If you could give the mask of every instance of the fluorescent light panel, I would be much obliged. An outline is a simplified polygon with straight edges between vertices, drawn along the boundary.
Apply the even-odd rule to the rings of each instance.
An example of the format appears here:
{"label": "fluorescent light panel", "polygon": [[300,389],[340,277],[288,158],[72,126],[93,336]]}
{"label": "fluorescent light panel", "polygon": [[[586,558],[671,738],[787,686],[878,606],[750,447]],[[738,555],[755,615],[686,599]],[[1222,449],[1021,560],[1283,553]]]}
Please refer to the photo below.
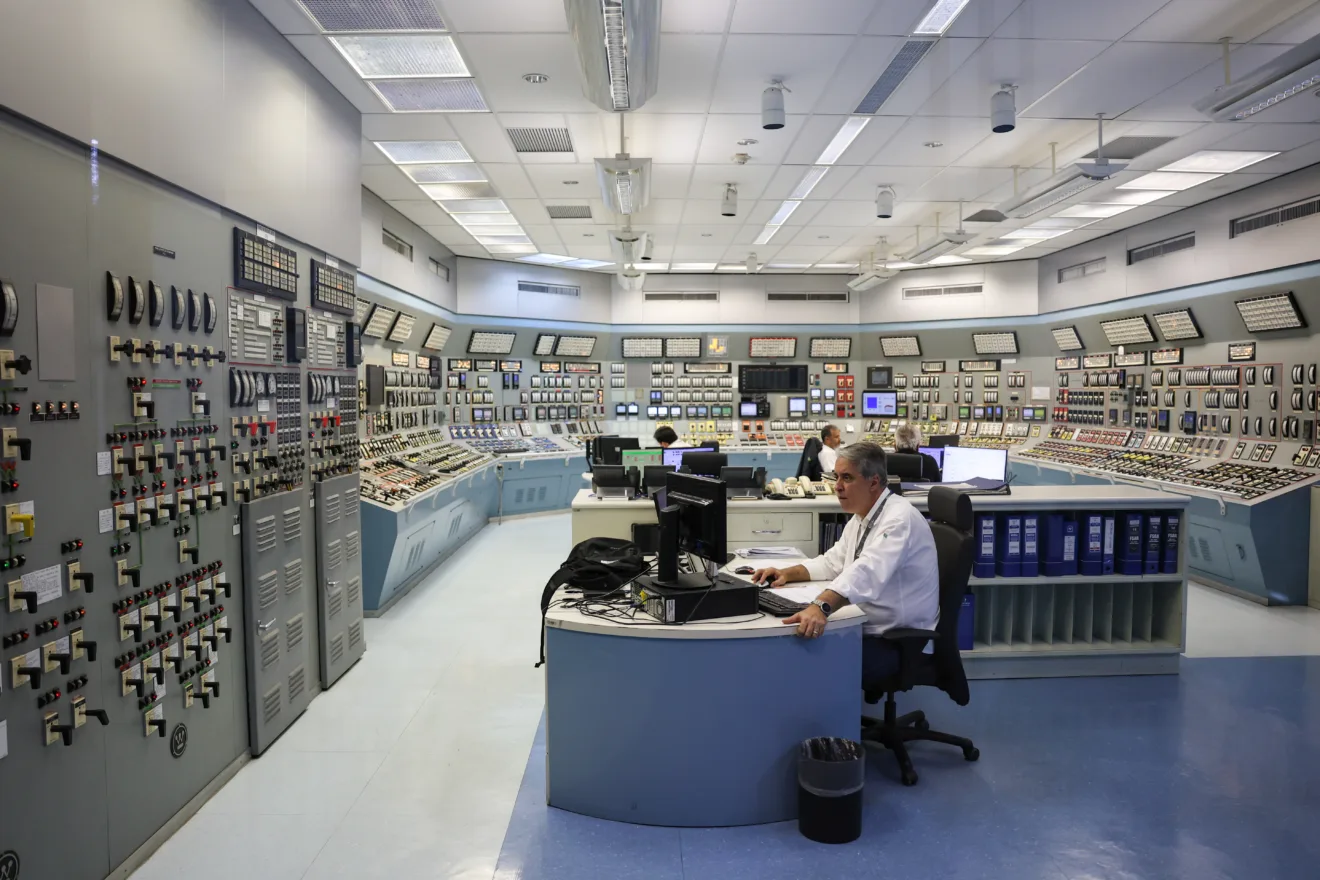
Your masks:
{"label": "fluorescent light panel", "polygon": [[892,336],[880,338],[883,353],[885,357],[921,357],[921,349],[918,336]]}
{"label": "fluorescent light panel", "polygon": [[323,32],[379,32],[402,31],[447,30],[446,26],[431,0],[392,0],[388,3],[345,2],[341,0],[297,0],[298,4]]}
{"label": "fluorescent light panel", "polygon": [[967,5],[970,0],[936,0],[933,6],[913,31],[913,35],[942,36],[948,29]]}
{"label": "fluorescent light panel", "polygon": [[465,227],[491,225],[509,225],[515,222],[511,213],[484,213],[450,214],[456,222]]}
{"label": "fluorescent light panel", "polygon": [[1252,333],[1302,328],[1308,325],[1299,308],[1292,292],[1286,292],[1236,301],[1235,304],[1247,330]]}
{"label": "fluorescent light panel", "polygon": [[779,226],[784,224],[799,206],[802,203],[798,200],[785,200],[767,223],[767,226]]}
{"label": "fluorescent light panel", "polygon": [[472,213],[505,213],[509,211],[507,204],[502,199],[468,199],[464,200],[446,199],[438,202],[441,208],[452,215]]}
{"label": "fluorescent light panel", "polygon": [[795,200],[805,199],[828,171],[828,166],[822,165],[816,165],[809,168],[797,186],[790,195],[790,199]]}
{"label": "fluorescent light panel", "polygon": [[849,271],[858,268],[858,263],[817,263],[812,268],[818,270],[841,271]]}
{"label": "fluorescent light panel", "polygon": [[1159,171],[1149,173],[1118,186],[1118,190],[1151,190],[1182,191],[1223,176],[1217,173],[1201,173]]}
{"label": "fluorescent light panel", "polygon": [[406,113],[425,112],[489,112],[488,107],[474,81],[469,78],[428,78],[373,79],[365,81],[386,104],[392,112]]}
{"label": "fluorescent light panel", "polygon": [[399,167],[417,184],[427,184],[465,182],[485,182],[487,178],[483,170],[476,163],[435,163],[404,165]]}
{"label": "fluorescent light panel", "polygon": [[525,235],[509,235],[489,236],[474,234],[473,237],[480,243],[484,245],[513,245],[530,244],[532,243],[529,237]]}
{"label": "fluorescent light panel", "polygon": [[1133,344],[1155,343],[1155,338],[1148,320],[1142,315],[1133,317],[1099,322],[1110,346]]}
{"label": "fluorescent light panel", "polygon": [[1163,167],[1158,171],[1167,172],[1232,173],[1277,155],[1279,152],[1202,150]]}
{"label": "fluorescent light panel", "polygon": [[970,257],[996,257],[1009,255],[1017,252],[1023,249],[1027,245],[986,245],[969,249],[963,254]]}
{"label": "fluorescent light panel", "polygon": [[1060,351],[1072,351],[1084,349],[1084,345],[1075,326],[1052,328],[1051,332]]}
{"label": "fluorescent light panel", "polygon": [[1018,240],[1046,240],[1066,234],[1073,230],[1066,228],[1043,228],[1035,226],[1030,226],[1003,233],[1000,238]]}
{"label": "fluorescent light panel", "polygon": [[521,257],[520,261],[524,262],[549,265],[571,262],[574,258],[570,256],[563,256],[551,254],[538,253],[529,256]]}
{"label": "fluorescent light panel", "polygon": [[762,269],[779,270],[800,270],[810,268],[811,263],[784,263],[772,262],[764,265]]}
{"label": "fluorescent light panel", "polygon": [[671,263],[669,267],[670,271],[710,272],[715,271],[717,263],[712,262],[697,262],[693,263]]}
{"label": "fluorescent light panel", "polygon": [[870,117],[864,116],[849,116],[816,161],[817,165],[829,166],[836,162],[870,121]]}
{"label": "fluorescent light panel", "polygon": [[1013,354],[1018,354],[1018,345],[1016,333],[1012,331],[1006,332],[984,333],[976,333],[972,334],[975,350],[978,355]]}
{"label": "fluorescent light panel", "polygon": [[1078,204],[1060,211],[1056,216],[1066,218],[1076,218],[1105,219],[1123,213],[1136,207],[1135,205],[1099,204]]}
{"label": "fluorescent light panel", "polygon": [[768,243],[778,231],[780,227],[776,225],[766,225],[754,241],[754,245],[764,245]]}
{"label": "fluorescent light panel", "polygon": [[524,245],[495,245],[487,246],[485,250],[494,255],[515,255],[536,253],[537,249],[535,245],[529,244]]}
{"label": "fluorescent light panel", "polygon": [[1180,309],[1151,315],[1157,326],[1162,337],[1167,341],[1173,341],[1202,338],[1202,334],[1190,309]]}
{"label": "fluorescent light panel", "polygon": [[460,141],[375,141],[375,146],[395,164],[402,165],[433,163],[466,163],[474,161]]}
{"label": "fluorescent light panel", "polygon": [[467,77],[471,75],[451,36],[433,34],[410,34],[406,35],[348,35],[329,38],[359,76],[366,79],[429,77]]}
{"label": "fluorescent light panel", "polygon": [[928,264],[935,265],[946,265],[966,263],[971,262],[971,259],[958,255],[950,254],[946,254],[930,260]]}

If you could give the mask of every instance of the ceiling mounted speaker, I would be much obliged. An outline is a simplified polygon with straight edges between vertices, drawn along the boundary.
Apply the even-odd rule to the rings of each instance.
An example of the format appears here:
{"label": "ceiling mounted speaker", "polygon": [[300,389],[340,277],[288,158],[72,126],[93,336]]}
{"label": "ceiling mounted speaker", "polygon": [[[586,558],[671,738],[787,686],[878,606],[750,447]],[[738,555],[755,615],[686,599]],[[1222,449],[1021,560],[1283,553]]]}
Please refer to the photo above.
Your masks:
{"label": "ceiling mounted speaker", "polygon": [[581,69],[584,93],[588,100],[604,110],[618,112],[636,110],[654,95],[658,86],[661,3],[656,0],[564,0],[569,30],[576,47]]}

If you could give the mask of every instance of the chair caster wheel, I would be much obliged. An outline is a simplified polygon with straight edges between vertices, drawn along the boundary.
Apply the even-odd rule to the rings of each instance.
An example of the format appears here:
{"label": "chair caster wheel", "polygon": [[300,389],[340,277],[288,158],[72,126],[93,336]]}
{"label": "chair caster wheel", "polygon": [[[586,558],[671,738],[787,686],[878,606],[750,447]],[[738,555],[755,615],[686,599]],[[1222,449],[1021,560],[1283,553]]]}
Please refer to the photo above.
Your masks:
{"label": "chair caster wheel", "polygon": [[930,731],[930,724],[924,717],[914,723],[914,728],[919,731]]}
{"label": "chair caster wheel", "polygon": [[901,775],[902,785],[910,787],[916,785],[918,781],[918,775],[913,771],[904,771]]}
{"label": "chair caster wheel", "polygon": [[969,747],[963,750],[965,761],[974,762],[978,760],[980,756],[980,752],[978,748],[974,747]]}

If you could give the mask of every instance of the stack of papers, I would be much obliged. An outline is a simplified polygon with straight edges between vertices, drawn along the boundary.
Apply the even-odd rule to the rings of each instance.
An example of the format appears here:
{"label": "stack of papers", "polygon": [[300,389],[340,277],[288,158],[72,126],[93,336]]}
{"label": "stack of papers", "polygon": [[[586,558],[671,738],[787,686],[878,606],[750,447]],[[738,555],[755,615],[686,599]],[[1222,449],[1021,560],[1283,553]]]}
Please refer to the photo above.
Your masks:
{"label": "stack of papers", "polygon": [[796,548],[790,546],[741,548],[735,552],[738,557],[749,559],[766,558],[805,558],[805,554]]}

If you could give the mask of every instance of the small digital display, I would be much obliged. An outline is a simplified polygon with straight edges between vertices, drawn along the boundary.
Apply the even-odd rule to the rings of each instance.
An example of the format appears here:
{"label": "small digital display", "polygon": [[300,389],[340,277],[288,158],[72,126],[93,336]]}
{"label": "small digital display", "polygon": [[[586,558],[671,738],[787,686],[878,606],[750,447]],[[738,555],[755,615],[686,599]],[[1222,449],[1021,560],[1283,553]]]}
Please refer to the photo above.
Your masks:
{"label": "small digital display", "polygon": [[757,415],[757,404],[753,401],[745,401],[740,403],[739,410],[740,417],[747,418],[755,418]]}
{"label": "small digital display", "polygon": [[805,415],[807,410],[807,398],[803,397],[788,397],[788,412],[790,417],[796,415]]}
{"label": "small digital display", "polygon": [[893,386],[893,372],[891,367],[872,367],[868,369],[868,387],[884,389]]}
{"label": "small digital display", "polygon": [[862,417],[893,417],[898,415],[897,392],[891,391],[865,391],[863,395]]}

